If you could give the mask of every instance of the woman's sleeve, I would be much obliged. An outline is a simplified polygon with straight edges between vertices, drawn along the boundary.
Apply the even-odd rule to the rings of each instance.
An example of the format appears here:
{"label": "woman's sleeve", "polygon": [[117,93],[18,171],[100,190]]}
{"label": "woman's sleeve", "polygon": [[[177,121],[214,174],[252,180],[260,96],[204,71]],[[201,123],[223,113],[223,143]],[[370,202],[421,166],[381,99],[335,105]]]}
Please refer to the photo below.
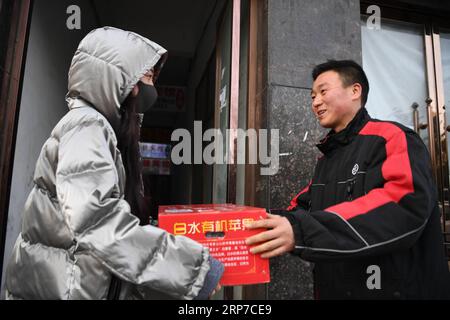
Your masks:
{"label": "woman's sleeve", "polygon": [[65,133],[60,142],[56,182],[58,199],[62,212],[73,235],[75,251],[87,251],[118,277],[133,284],[145,286],[158,291],[162,291],[178,299],[192,299],[196,297],[203,286],[206,275],[209,270],[209,251],[196,242],[186,237],[172,235],[158,228],[149,225],[140,227],[138,218],[131,213],[129,204],[123,199],[114,158],[115,146],[110,132],[100,118],[81,124]]}

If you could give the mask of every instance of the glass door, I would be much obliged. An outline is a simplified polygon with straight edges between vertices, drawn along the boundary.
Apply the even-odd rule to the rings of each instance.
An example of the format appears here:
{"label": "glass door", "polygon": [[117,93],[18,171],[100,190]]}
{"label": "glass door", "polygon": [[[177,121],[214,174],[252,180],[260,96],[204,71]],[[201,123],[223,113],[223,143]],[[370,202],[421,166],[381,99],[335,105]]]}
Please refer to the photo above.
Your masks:
{"label": "glass door", "polygon": [[362,45],[363,67],[367,74],[371,86],[367,106],[370,115],[375,118],[395,121],[413,129],[419,134],[428,148],[431,158],[433,173],[438,189],[440,207],[442,215],[442,228],[448,245],[449,239],[450,218],[449,193],[448,133],[450,129],[447,125],[450,119],[444,107],[450,100],[450,30],[442,30],[440,34],[430,23],[417,24],[391,20],[381,19],[381,29],[371,29],[365,25],[366,18],[362,18]]}
{"label": "glass door", "polygon": [[[369,80],[370,86],[369,98],[366,107],[370,115],[374,118],[398,122],[419,132],[426,145],[430,148],[429,143],[429,134],[426,129],[427,117],[427,106],[426,101],[428,96],[424,36],[424,27],[421,25],[398,22],[385,19],[381,20],[381,29],[377,30],[368,28],[365,24],[363,18],[362,29],[362,45],[363,67]],[[419,126],[415,123],[415,116],[418,116]]]}
{"label": "glass door", "polygon": [[222,22],[218,33],[217,50],[216,87],[216,101],[215,124],[215,128],[220,130],[220,135],[216,135],[215,139],[220,139],[220,141],[216,141],[214,173],[213,174],[213,203],[224,203],[228,202],[228,198],[227,194],[228,188],[228,168],[227,164],[230,158],[230,150],[229,145],[230,137],[228,136],[230,124],[231,91],[237,89],[235,87],[231,88],[232,83],[231,79],[232,57],[232,39],[233,29],[232,31],[233,2],[229,1],[226,7]]}

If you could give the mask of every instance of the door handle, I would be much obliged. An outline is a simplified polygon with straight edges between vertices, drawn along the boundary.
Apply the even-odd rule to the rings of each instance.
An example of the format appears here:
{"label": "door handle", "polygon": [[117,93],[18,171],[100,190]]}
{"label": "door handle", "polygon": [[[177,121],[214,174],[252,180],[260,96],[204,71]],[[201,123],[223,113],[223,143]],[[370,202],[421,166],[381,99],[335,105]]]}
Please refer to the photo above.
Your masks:
{"label": "door handle", "polygon": [[[420,123],[419,118],[419,113],[418,108],[419,106],[417,102],[413,102],[411,106],[413,108],[413,112],[414,130],[418,133],[420,133],[420,130],[423,130],[427,128],[428,126],[428,124],[424,123]],[[450,130],[450,124],[447,129]]]}

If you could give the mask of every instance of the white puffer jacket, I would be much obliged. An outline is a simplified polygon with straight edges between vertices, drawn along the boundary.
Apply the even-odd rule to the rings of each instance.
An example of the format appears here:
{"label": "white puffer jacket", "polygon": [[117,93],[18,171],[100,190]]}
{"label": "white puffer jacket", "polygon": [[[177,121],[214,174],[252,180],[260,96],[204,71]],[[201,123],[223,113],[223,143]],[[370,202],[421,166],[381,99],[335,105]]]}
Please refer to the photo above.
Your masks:
{"label": "white puffer jacket", "polygon": [[209,268],[209,253],[204,247],[185,237],[176,237],[152,226],[139,226],[139,221],[130,211],[130,206],[124,199],[125,173],[113,128],[120,122],[119,108],[140,78],[152,67],[165,58],[166,50],[145,38],[133,33],[109,27],[93,30],[80,44],[73,59],[69,74],[69,92],[67,96],[70,111],[57,125],[43,147],[36,165],[33,188],[24,208],[22,231],[18,238],[6,272],[7,299],[106,299],[112,273],[123,280],[121,298],[152,298],[156,292],[162,292],[178,299],[191,299],[196,297],[202,287]]}

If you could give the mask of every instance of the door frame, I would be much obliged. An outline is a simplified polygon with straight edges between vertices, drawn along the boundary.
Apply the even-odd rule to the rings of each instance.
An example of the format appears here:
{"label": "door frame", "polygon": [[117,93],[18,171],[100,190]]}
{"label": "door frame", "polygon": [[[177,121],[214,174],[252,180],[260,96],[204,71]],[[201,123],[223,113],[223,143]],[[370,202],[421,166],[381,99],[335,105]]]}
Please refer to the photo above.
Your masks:
{"label": "door frame", "polygon": [[[228,141],[229,152],[227,162],[227,194],[226,199],[228,203],[237,203],[237,130],[239,126],[239,112],[246,112],[246,129],[253,129],[258,130],[262,128],[265,122],[265,115],[263,111],[266,105],[267,65],[267,2],[259,0],[249,0],[249,12],[245,13],[249,19],[248,42],[248,53],[246,57],[248,66],[247,91],[246,101],[247,109],[239,108],[240,82],[239,75],[241,62],[240,57],[240,50],[241,20],[243,12],[241,12],[241,0],[231,0],[232,4],[231,59],[231,68],[229,118],[230,139]],[[246,142],[246,153],[244,197],[245,205],[254,206],[260,206],[262,197],[257,187],[261,179],[259,175],[259,164],[248,164],[249,147]],[[216,74],[215,127],[220,128],[219,113],[220,78],[222,67],[220,53],[220,27],[224,21],[220,21],[217,35],[216,58]],[[268,284],[244,286],[242,292],[242,299],[268,299]],[[224,299],[230,300],[235,297],[233,286],[224,289]]]}
{"label": "door frame", "polygon": [[[226,140],[228,145],[224,147],[225,151],[228,150],[226,162],[227,166],[226,199],[226,203],[236,203],[236,193],[237,151],[236,147],[238,122],[239,102],[239,78],[240,56],[240,33],[241,11],[241,0],[230,0],[231,10],[231,40],[230,75],[229,91],[227,99],[229,99],[229,111],[226,117],[228,117],[228,127],[230,136]],[[221,40],[223,36],[226,23],[225,18],[225,13],[228,8],[228,3],[224,9],[217,31],[216,62],[215,124],[215,128],[220,128],[220,95],[222,75],[222,71]],[[234,300],[234,287],[224,287],[224,300]],[[214,166],[213,176],[215,182],[217,166]],[[216,188],[216,183],[213,183],[213,189]]]}
{"label": "door frame", "polygon": [[15,144],[17,131],[25,62],[30,29],[33,0],[3,0],[1,11],[9,9],[12,12],[8,18],[0,22],[2,32],[0,42],[8,44],[2,50],[6,50],[0,55],[5,57],[4,61],[0,61],[0,72],[2,73],[0,95],[0,204],[0,280],[2,277],[5,244],[7,228],[10,192],[13,168]]}

